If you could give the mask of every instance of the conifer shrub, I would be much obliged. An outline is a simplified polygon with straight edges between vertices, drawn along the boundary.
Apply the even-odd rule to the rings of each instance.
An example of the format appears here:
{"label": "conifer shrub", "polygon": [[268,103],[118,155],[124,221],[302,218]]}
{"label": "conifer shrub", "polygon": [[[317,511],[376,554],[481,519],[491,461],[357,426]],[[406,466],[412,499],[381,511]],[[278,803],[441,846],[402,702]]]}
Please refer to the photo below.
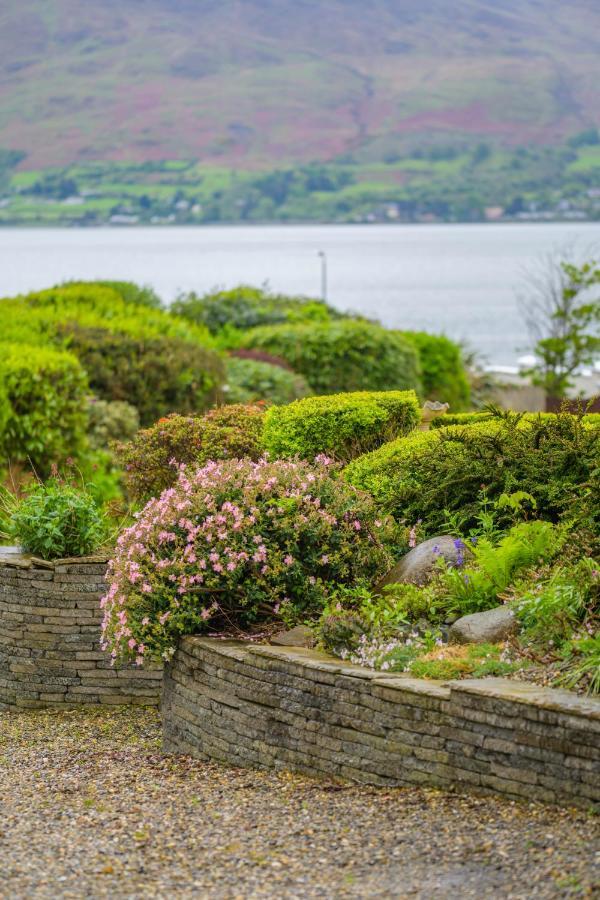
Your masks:
{"label": "conifer shrub", "polygon": [[[554,522],[568,515],[575,518],[588,511],[587,526],[598,530],[600,515],[593,499],[600,478],[600,428],[568,413],[552,416],[530,417],[496,411],[489,421],[477,422],[472,425],[441,428],[397,439],[350,463],[343,475],[352,484],[371,493],[384,508],[400,520],[413,523],[421,519],[426,530],[431,532],[443,527],[450,515],[465,528],[474,525],[479,508],[481,491],[491,503],[503,495],[522,490],[535,499],[537,517]],[[498,513],[498,524],[510,524],[514,511],[507,509]]]}
{"label": "conifer shrub", "polygon": [[184,416],[175,414],[162,418],[151,427],[141,430],[131,442],[116,444],[115,451],[117,459],[125,471],[125,480],[129,494],[135,501],[143,501],[155,496],[173,485],[177,479],[180,465],[185,464],[205,465],[209,460],[248,457],[256,461],[261,455],[264,408],[259,405],[230,405],[216,408],[203,416]]}
{"label": "conifer shrub", "polygon": [[359,392],[306,398],[285,406],[272,407],[266,414],[263,440],[265,448],[273,458],[299,456],[305,459],[313,459],[317,454],[325,453],[340,461],[346,462],[414,428],[421,418],[417,396],[413,391],[388,391],[384,392]]}
{"label": "conifer shrub", "polygon": [[363,321],[341,320],[322,323],[283,324],[250,329],[241,337],[241,345],[282,357],[296,371],[303,375],[316,395],[355,391],[420,390],[420,368],[418,352],[405,338],[378,325]]}

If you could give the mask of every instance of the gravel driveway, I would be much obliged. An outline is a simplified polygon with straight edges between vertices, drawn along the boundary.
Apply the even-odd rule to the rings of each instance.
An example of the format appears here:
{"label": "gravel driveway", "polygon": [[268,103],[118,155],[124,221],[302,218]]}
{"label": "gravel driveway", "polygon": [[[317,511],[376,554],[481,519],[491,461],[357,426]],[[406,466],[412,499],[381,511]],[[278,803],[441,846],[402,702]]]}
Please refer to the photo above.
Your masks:
{"label": "gravel driveway", "polygon": [[468,798],[422,789],[378,789],[338,785],[294,776],[254,772],[161,755],[159,719],[156,711],[120,709],[46,713],[0,714],[0,898],[272,898],[483,898],[600,897],[600,818],[589,814],[497,800]]}

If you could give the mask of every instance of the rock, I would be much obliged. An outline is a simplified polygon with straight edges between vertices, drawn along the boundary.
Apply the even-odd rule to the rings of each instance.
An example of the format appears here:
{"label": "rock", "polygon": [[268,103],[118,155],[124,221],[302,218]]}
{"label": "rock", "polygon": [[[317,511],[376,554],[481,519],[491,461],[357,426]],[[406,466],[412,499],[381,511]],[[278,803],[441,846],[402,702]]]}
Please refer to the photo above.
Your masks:
{"label": "rock", "polygon": [[490,610],[464,616],[452,624],[449,631],[449,641],[453,643],[497,643],[507,639],[510,635],[518,630],[518,623],[511,609],[506,606],[500,606]]}
{"label": "rock", "polygon": [[466,555],[470,553],[467,547],[461,542],[450,536],[441,536],[424,541],[405,555],[394,567],[389,573],[376,584],[375,590],[379,591],[386,585],[396,583],[411,583],[417,585],[425,585],[430,581],[436,570],[436,562],[442,557],[451,566],[461,565]]}
{"label": "rock", "polygon": [[279,632],[270,638],[270,644],[277,646],[302,647],[310,648],[314,646],[315,640],[313,632],[309,627],[302,625],[298,625],[291,629]]}

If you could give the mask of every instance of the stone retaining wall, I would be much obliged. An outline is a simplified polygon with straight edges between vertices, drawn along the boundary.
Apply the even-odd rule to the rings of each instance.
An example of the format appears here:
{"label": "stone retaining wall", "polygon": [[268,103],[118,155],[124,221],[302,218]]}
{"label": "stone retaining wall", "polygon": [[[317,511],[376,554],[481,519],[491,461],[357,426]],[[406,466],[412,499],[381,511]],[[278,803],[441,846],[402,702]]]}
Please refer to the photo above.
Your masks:
{"label": "stone retaining wall", "polygon": [[587,807],[600,803],[600,701],[505,679],[466,680],[442,684],[373,672],[310,650],[260,646],[192,637],[183,639],[166,671],[162,704],[165,750],[240,765],[293,770],[313,775],[330,775],[378,785],[416,784],[502,794],[514,798]]}
{"label": "stone retaining wall", "polygon": [[157,705],[162,679],[161,669],[141,669],[134,667],[113,668],[106,653],[102,652],[99,645],[102,614],[98,602],[105,591],[106,558],[86,558],[63,560],[49,563],[19,554],[14,548],[0,548],[0,708],[64,706],[84,703],[121,704],[137,703]]}

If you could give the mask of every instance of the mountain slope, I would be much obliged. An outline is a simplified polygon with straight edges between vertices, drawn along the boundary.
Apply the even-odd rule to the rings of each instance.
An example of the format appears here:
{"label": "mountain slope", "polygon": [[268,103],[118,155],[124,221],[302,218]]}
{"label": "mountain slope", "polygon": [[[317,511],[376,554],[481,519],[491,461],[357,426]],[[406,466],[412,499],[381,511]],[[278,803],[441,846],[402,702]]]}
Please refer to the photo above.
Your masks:
{"label": "mountain slope", "polygon": [[94,5],[74,0],[5,0],[0,13],[0,147],[27,152],[23,169],[93,160],[145,160],[197,158],[214,164],[252,169],[313,160],[328,160],[350,154],[360,161],[375,161],[424,143],[486,140],[506,145],[557,143],[572,134],[600,122],[599,61],[600,6],[593,0],[454,0],[281,0],[108,0]]}

